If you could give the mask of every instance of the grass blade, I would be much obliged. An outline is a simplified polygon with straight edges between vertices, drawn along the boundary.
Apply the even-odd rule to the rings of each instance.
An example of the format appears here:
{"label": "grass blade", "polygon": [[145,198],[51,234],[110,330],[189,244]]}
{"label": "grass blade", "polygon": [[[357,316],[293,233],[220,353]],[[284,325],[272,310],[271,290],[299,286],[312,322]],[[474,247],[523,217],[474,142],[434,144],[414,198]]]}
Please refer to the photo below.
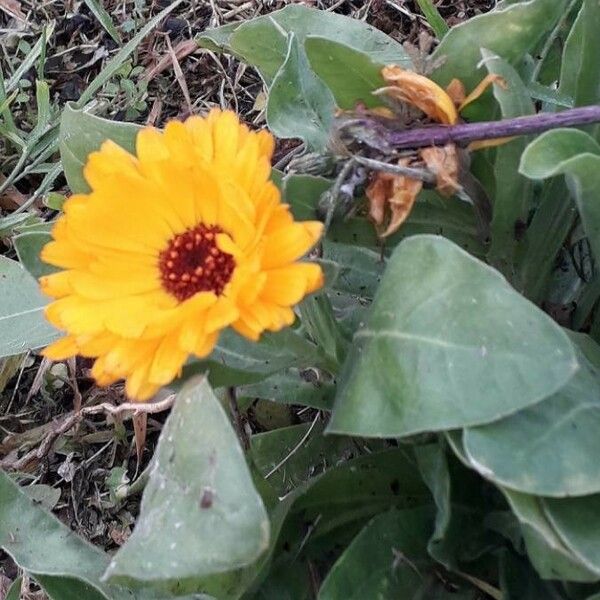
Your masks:
{"label": "grass blade", "polygon": [[78,108],[82,108],[107,81],[115,74],[136,48],[144,37],[153,29],[157,26],[159,22],[183,1],[177,0],[170,5],[153,18],[128,42],[123,47],[108,63],[102,71],[89,85],[83,93],[75,105]]}
{"label": "grass blade", "polygon": [[416,0],[419,7],[435,34],[437,38],[441,40],[450,29],[431,0]]}
{"label": "grass blade", "polygon": [[122,45],[122,39],[117,29],[116,29],[110,16],[101,4],[96,0],[84,0],[86,4],[92,13],[97,19],[102,26],[115,42]]}

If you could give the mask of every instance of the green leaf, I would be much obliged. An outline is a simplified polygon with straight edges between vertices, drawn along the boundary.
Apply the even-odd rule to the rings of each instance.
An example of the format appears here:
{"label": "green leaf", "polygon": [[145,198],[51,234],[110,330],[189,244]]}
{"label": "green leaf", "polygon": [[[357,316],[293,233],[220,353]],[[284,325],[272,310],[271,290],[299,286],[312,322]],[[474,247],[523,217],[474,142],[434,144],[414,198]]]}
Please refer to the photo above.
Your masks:
{"label": "green leaf", "polygon": [[297,220],[313,220],[317,218],[317,208],[320,198],[331,186],[333,182],[326,178],[309,175],[292,175],[286,175],[283,181],[283,185],[282,196],[284,201],[290,205],[292,213]]}
{"label": "green leaf", "polygon": [[107,597],[88,584],[80,580],[68,577],[56,577],[45,575],[37,575],[35,578],[51,600],[103,600]]}
{"label": "green leaf", "polygon": [[4,600],[20,600],[21,592],[22,580],[22,576],[14,580],[7,592]]}
{"label": "green leaf", "polygon": [[581,368],[566,386],[545,401],[500,421],[481,427],[466,429],[463,438],[465,450],[473,466],[485,477],[496,483],[515,490],[536,495],[557,497],[586,495],[600,491],[600,465],[597,458],[600,454],[600,371],[588,362],[584,357],[580,357]]}
{"label": "green leaf", "polygon": [[545,600],[563,600],[564,597],[550,583],[542,581],[525,559],[509,551],[504,551],[500,557],[500,582],[503,595],[503,600],[539,600],[543,598]]}
{"label": "green leaf", "polygon": [[568,184],[577,206],[585,232],[589,240],[595,257],[600,261],[600,205],[597,201],[597,191],[600,187],[600,146],[586,133],[572,129],[555,129],[540,136],[527,147],[522,157],[519,169],[524,175],[533,179],[540,179],[566,174]]}
{"label": "green leaf", "polygon": [[273,374],[260,382],[241,386],[237,388],[238,398],[264,399],[284,404],[307,406],[321,410],[331,410],[335,390],[335,386],[333,382],[314,369],[308,369],[301,371],[293,367]]}
{"label": "green leaf", "polygon": [[600,155],[600,145],[590,136],[584,132],[576,129],[559,128],[544,133],[530,143],[523,155],[519,169],[526,176],[533,179],[544,179],[565,173],[565,162],[585,154]]}
{"label": "green leaf", "polygon": [[475,17],[461,24],[454,26],[443,39],[433,54],[433,60],[445,57],[445,62],[433,73],[433,79],[446,86],[454,77],[461,79],[469,91],[482,79],[478,67],[480,60],[480,48],[485,48],[512,64],[516,64],[528,54],[554,25],[565,8],[566,0],[531,0],[526,2],[519,2],[507,7],[503,10],[495,10]]}
{"label": "green leaf", "polygon": [[597,61],[600,54],[600,39],[597,33],[600,29],[600,7],[595,0],[583,0],[583,3],[565,44],[562,57],[560,79],[558,93],[573,99],[573,106],[579,106],[597,104],[600,99],[600,73],[597,67]]}
{"label": "green leaf", "polygon": [[600,494],[578,498],[560,499],[543,498],[542,503],[544,512],[560,538],[569,549],[586,567],[597,575],[597,579],[600,580],[600,522],[598,518],[600,507]]}
{"label": "green leaf", "polygon": [[342,461],[356,448],[350,438],[323,436],[323,424],[313,426],[310,422],[299,425],[282,428],[254,435],[251,439],[251,457],[258,470],[276,490],[279,496],[283,496],[311,478]]}
{"label": "green leaf", "polygon": [[384,64],[393,63],[411,67],[410,59],[400,44],[382,32],[364,22],[327,11],[323,11],[300,5],[289,5],[282,9],[246,22],[233,29],[230,25],[202,33],[198,38],[198,43],[230,52],[259,69],[264,79],[270,83],[285,60],[287,52],[287,34],[291,32],[297,36],[299,42],[304,43],[306,36],[317,36],[344,43],[360,51],[366,52],[374,61]]}
{"label": "green leaf", "polygon": [[305,141],[309,150],[323,152],[327,146],[335,109],[335,101],[330,90],[315,74],[310,67],[303,48],[293,33],[289,37],[288,51],[285,61],[276,75],[270,88],[266,112],[268,126],[278,138],[300,138]]}
{"label": "green leaf", "polygon": [[[392,599],[415,597],[415,593],[423,583],[421,571],[428,566],[429,560],[426,548],[428,539],[432,530],[432,512],[430,508],[419,508],[407,510],[393,510],[377,516],[364,527],[336,562],[323,583],[319,593],[319,600],[361,600],[365,598]],[[401,560],[394,569],[394,557],[399,554],[407,559]]]}
{"label": "green leaf", "polygon": [[179,591],[202,591],[222,597],[237,594],[245,584],[242,569],[255,561],[267,549],[269,538],[269,522],[261,499],[255,489],[235,433],[225,412],[206,381],[191,381],[181,392],[162,432],[155,454],[149,482],[145,489],[136,526],[132,535],[116,554],[105,575],[108,580],[130,583],[149,582],[171,585]]}
{"label": "green leaf", "polygon": [[103,142],[110,139],[131,153],[135,153],[135,138],[141,127],[135,124],[110,121],[77,109],[69,103],[63,110],[60,126],[59,144],[61,159],[66,178],[72,193],[88,193],[90,189],[84,177],[83,170],[89,154],[100,149]]}
{"label": "green leaf", "polygon": [[43,247],[52,239],[49,233],[39,232],[29,232],[18,235],[13,238],[13,242],[20,262],[34,278],[38,278],[57,271],[58,269],[41,261],[40,257],[40,253]]}
{"label": "green leaf", "polygon": [[59,335],[58,331],[47,322],[43,314],[43,309],[48,300],[39,290],[37,283],[18,262],[13,261],[4,257],[0,257],[0,357],[20,354],[29,349],[36,349],[47,345],[56,339]]}
{"label": "green leaf", "polygon": [[372,95],[374,91],[386,85],[380,72],[386,63],[376,62],[368,53],[358,50],[354,47],[340,43],[324,37],[308,36],[305,42],[306,54],[313,70],[327,85],[333,94],[338,107],[345,109],[354,109],[359,102],[370,108],[384,105],[379,97]]}
{"label": "green leaf", "polygon": [[208,373],[209,381],[213,387],[250,384],[258,382],[275,373],[291,367],[302,369],[315,366],[328,367],[329,363],[318,348],[303,335],[292,328],[287,328],[279,332],[263,334],[259,342],[250,341],[230,329],[225,330],[220,336],[217,346],[211,355],[205,360],[191,360],[184,368],[182,377],[184,381],[193,374]]}
{"label": "green leaf", "polygon": [[339,384],[329,432],[377,437],[394,437],[492,422],[542,400],[560,389],[573,375],[578,367],[574,350],[566,334],[546,315],[518,294],[499,274],[444,238],[433,236],[415,236],[402,242],[391,257],[365,326],[357,332]]}
{"label": "green leaf", "polygon": [[[533,196],[533,185],[528,179],[516,173],[521,156],[528,142],[527,138],[520,137],[496,148],[496,157],[494,165],[495,187],[493,218],[491,225],[492,236],[488,257],[489,261],[506,275],[511,281],[513,276],[516,245],[516,231],[519,224],[526,225]],[[503,118],[512,118],[535,113],[528,91],[516,70],[505,61],[483,48],[481,52],[485,66],[489,73],[501,76],[506,83],[506,87],[495,84],[493,90]]]}
{"label": "green leaf", "polygon": [[502,489],[510,505],[520,522],[529,557],[537,571],[543,579],[564,579],[572,581],[590,582],[598,580],[598,575],[586,567],[565,544],[545,514],[542,505],[542,500],[536,497]]}
{"label": "green leaf", "polygon": [[98,549],[80,538],[58,520],[35,503],[4,473],[0,471],[0,547],[22,568],[36,577],[51,576],[56,582],[64,578],[77,579],[96,590],[93,597],[114,599],[135,598],[117,587],[109,586],[100,582],[100,578],[108,562],[108,557]]}
{"label": "green leaf", "polygon": [[115,27],[110,16],[106,10],[98,0],[84,0],[90,11],[98,20],[102,26],[115,42],[121,45],[122,41],[119,32]]}
{"label": "green leaf", "polygon": [[418,5],[425,17],[427,21],[433,30],[435,35],[438,39],[442,39],[447,34],[450,29],[431,0],[416,0]]}

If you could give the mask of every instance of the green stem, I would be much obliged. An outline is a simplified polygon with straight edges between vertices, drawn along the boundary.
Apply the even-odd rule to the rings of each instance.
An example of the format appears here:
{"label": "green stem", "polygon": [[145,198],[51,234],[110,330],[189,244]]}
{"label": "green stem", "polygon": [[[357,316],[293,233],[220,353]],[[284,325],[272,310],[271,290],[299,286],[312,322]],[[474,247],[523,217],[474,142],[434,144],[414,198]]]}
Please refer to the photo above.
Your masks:
{"label": "green stem", "polygon": [[441,40],[449,30],[449,27],[441,16],[438,10],[433,3],[432,0],[416,0],[419,7],[435,34],[437,38]]}

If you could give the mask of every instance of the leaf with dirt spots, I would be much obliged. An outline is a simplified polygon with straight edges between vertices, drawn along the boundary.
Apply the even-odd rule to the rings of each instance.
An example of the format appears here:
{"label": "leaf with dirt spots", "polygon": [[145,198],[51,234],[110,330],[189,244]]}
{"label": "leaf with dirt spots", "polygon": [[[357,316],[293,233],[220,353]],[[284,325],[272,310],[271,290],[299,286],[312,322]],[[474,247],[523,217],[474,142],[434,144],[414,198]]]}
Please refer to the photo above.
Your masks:
{"label": "leaf with dirt spots", "polygon": [[263,502],[255,489],[241,448],[225,412],[204,378],[189,383],[179,394],[172,412],[162,432],[155,454],[148,484],[145,490],[137,523],[132,535],[116,554],[105,575],[107,581],[124,583],[132,587],[148,583],[160,590],[209,593],[221,597],[238,597],[255,574],[248,568],[267,549],[269,541],[269,521]]}

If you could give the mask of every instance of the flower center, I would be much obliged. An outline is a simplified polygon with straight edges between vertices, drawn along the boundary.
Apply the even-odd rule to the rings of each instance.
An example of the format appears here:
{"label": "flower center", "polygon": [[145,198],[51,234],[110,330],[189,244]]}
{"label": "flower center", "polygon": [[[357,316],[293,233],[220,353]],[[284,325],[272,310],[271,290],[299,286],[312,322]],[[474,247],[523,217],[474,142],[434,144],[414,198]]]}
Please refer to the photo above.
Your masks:
{"label": "flower center", "polygon": [[210,291],[219,296],[231,278],[235,265],[234,257],[222,251],[216,246],[216,236],[223,232],[219,227],[200,224],[194,228],[177,235],[170,240],[167,248],[159,254],[159,267],[162,285],[165,290],[174,296],[180,301],[184,301],[199,292]]}

